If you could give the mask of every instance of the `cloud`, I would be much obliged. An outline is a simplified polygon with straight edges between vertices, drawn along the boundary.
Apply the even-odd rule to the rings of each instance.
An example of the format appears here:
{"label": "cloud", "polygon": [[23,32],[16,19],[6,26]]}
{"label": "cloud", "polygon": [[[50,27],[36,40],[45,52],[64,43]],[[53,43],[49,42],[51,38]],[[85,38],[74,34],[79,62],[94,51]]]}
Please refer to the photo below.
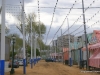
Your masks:
{"label": "cloud", "polygon": [[[6,4],[14,4],[12,5],[16,4],[22,4],[23,0],[6,0]],[[30,3],[34,0],[24,0],[25,3]],[[22,3],[20,3],[20,2],[21,2]]]}
{"label": "cloud", "polygon": [[[48,44],[50,41],[51,40],[58,29],[62,24],[66,16],[69,12],[70,9],[60,9],[56,9],[55,12],[54,16],[53,21],[50,32],[48,39]],[[79,27],[79,26],[83,25],[83,16],[77,21],[77,20],[80,16],[81,14],[82,16],[82,9],[72,9],[68,17],[69,22],[69,26],[73,26],[70,28],[70,32],[72,32]],[[48,33],[49,28],[51,24],[54,8],[40,8],[40,21],[44,23],[45,24],[47,28],[47,32],[45,33]],[[96,8],[92,8],[88,9],[85,13],[85,15],[86,25],[87,27],[92,25],[93,24],[97,21],[98,21],[100,17],[99,13],[93,17],[92,16],[98,11],[100,10]],[[26,14],[29,14],[33,12],[35,13],[37,17],[36,20],[37,21],[39,20],[38,13],[38,4],[37,0],[25,0],[25,10]],[[76,0],[67,0],[69,1],[63,0],[59,0],[57,6],[57,8],[59,7],[64,8],[71,8],[74,2],[75,4],[73,8],[82,8],[82,2],[81,0],[77,0],[76,4],[75,1]],[[18,22],[16,16],[13,15],[15,15],[13,12],[16,11],[14,12],[18,12],[19,11],[20,13],[20,10],[17,11],[18,8],[13,8],[17,10],[10,10],[10,11],[14,11],[10,13],[7,14],[12,16],[8,17],[6,17],[7,23],[10,25],[12,25],[16,23],[16,22],[19,23],[19,20]],[[54,7],[56,3],[57,0],[49,0],[51,1],[45,0],[39,0],[39,6],[42,7]],[[99,7],[100,2],[99,0],[95,0],[95,2],[93,3],[94,0],[84,0],[84,4],[85,8],[89,6],[90,6],[91,2],[92,3],[91,7]],[[17,5],[15,4],[21,5],[20,2],[21,1],[23,0],[5,0],[7,1],[6,4],[10,4]],[[94,30],[99,29],[99,25],[100,23],[98,23],[94,25],[88,29],[87,30],[88,33],[93,31],[94,29],[96,29]],[[68,29],[67,19],[66,21],[65,19],[65,21],[62,27],[61,27],[63,30],[63,32]],[[82,27],[73,33],[74,34],[82,30],[84,30],[84,27],[82,26]],[[59,36],[60,36],[61,32],[60,31],[56,34]],[[84,32],[81,33],[76,35],[77,36],[83,34]],[[92,17],[92,18],[90,21],[89,19]],[[9,12],[7,9],[6,12]],[[44,40],[46,40],[46,35],[45,38]],[[57,35],[55,38],[56,40]],[[37,7],[32,7],[35,6]],[[75,22],[76,20],[77,22]],[[66,33],[67,35],[67,32]]]}
{"label": "cloud", "polygon": [[[12,14],[8,13],[6,16],[6,22],[10,24],[8,25],[15,24],[19,21],[18,20],[16,17],[12,16]],[[8,15],[10,16],[7,16]]]}

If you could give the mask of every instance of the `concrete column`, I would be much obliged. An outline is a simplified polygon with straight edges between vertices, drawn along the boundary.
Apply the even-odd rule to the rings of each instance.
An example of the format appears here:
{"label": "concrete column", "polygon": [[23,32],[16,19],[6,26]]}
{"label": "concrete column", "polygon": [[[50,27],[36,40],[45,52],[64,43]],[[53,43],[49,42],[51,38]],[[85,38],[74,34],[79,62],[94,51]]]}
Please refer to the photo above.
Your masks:
{"label": "concrete column", "polygon": [[1,66],[0,67],[1,73],[0,71],[0,75],[4,75],[5,71],[5,0],[2,0],[2,4],[1,15],[2,13],[1,18],[1,44],[2,42],[1,47],[1,53],[0,56],[1,54],[0,58],[1,56],[0,63]]}

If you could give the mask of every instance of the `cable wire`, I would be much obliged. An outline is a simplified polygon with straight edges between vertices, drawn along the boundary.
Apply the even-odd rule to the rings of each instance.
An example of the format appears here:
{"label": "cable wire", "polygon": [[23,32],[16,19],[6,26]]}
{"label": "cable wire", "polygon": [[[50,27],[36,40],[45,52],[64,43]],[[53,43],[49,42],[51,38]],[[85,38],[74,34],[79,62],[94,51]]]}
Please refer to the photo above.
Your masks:
{"label": "cable wire", "polygon": [[[81,18],[83,14],[81,14],[77,20],[65,31],[62,35],[64,35],[75,23]],[[91,6],[93,6],[91,5],[95,3],[95,0],[86,8],[88,9],[85,9],[85,13],[90,7]],[[62,26],[62,24],[55,35],[54,33],[54,36],[51,42],[50,41],[50,45],[51,43],[58,32]],[[67,17],[66,16],[63,22],[64,23]]]}
{"label": "cable wire", "polygon": [[39,4],[39,0],[37,0],[38,2],[38,13],[39,23],[39,27],[40,37],[41,39],[41,32],[40,21],[40,9]]}
{"label": "cable wire", "polygon": [[[77,0],[73,3],[73,4],[65,18],[62,24],[54,35],[54,36],[52,40],[52,42],[54,38],[63,25],[66,19],[69,15],[74,6],[77,1]],[[50,41],[50,43],[51,43],[51,42]]]}
{"label": "cable wire", "polygon": [[55,5],[53,14],[50,26],[48,33],[47,32],[46,42],[45,45],[47,43],[47,39],[50,31],[52,25],[55,12],[57,6],[58,0],[57,0],[56,5]]}
{"label": "cable wire", "polygon": [[[77,23],[78,21],[82,16],[84,14],[81,14],[77,20],[65,31],[62,35],[64,35],[71,27],[75,25],[76,21]],[[89,8],[85,9],[85,13],[90,7],[91,6],[95,3],[95,0],[87,7]]]}
{"label": "cable wire", "polygon": [[[91,20],[98,14],[100,13],[100,10],[96,12],[91,18],[86,21],[86,23],[87,23]],[[71,34],[77,31],[77,30],[83,26],[83,23],[81,26],[76,29],[72,32],[69,34]]]}
{"label": "cable wire", "polygon": [[[88,29],[92,26],[100,22],[99,20],[97,21],[90,26],[89,26],[85,29]],[[84,31],[83,29],[82,31],[80,31],[74,34],[75,35],[76,35]]]}
{"label": "cable wire", "polygon": [[38,1],[38,13],[39,23],[40,21],[40,11],[39,4],[39,0]]}
{"label": "cable wire", "polygon": [[[56,7],[56,9],[71,9],[71,8],[65,7]],[[42,6],[38,8],[46,8],[49,9],[47,8],[53,9],[55,7],[46,7]],[[98,8],[96,9],[100,8],[100,7],[90,7],[88,8],[90,9],[95,9]],[[18,5],[6,4],[8,6],[21,6],[19,5]],[[37,8],[37,6],[24,6],[27,7],[32,7]],[[73,8],[74,9],[83,9],[81,8]],[[83,8],[86,9],[87,9],[88,7]]]}

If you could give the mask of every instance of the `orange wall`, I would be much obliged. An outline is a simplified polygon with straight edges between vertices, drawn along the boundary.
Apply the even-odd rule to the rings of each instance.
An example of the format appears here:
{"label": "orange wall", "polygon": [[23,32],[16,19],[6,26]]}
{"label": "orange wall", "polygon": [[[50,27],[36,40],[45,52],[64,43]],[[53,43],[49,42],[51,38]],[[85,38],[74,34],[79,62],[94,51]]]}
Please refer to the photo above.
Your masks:
{"label": "orange wall", "polygon": [[67,51],[63,53],[63,56],[64,60],[68,60],[69,59],[69,55],[68,51]]}

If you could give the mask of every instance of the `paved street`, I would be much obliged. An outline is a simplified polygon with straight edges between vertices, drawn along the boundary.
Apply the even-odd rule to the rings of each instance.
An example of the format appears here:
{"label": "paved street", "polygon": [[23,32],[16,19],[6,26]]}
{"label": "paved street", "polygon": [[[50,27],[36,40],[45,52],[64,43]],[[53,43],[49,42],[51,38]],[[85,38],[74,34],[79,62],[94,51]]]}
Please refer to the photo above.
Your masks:
{"label": "paved street", "polygon": [[[27,74],[25,75],[100,75],[97,73],[92,72],[90,73],[84,73],[84,71],[83,71],[78,68],[77,67],[77,66],[70,67],[62,64],[62,63],[53,62],[49,62],[41,61],[33,67],[33,69],[30,68],[30,65],[28,65],[27,70]],[[23,75],[23,67],[22,66],[19,68],[15,69],[15,74],[13,75]],[[10,75],[10,73],[8,72],[4,75]]]}

